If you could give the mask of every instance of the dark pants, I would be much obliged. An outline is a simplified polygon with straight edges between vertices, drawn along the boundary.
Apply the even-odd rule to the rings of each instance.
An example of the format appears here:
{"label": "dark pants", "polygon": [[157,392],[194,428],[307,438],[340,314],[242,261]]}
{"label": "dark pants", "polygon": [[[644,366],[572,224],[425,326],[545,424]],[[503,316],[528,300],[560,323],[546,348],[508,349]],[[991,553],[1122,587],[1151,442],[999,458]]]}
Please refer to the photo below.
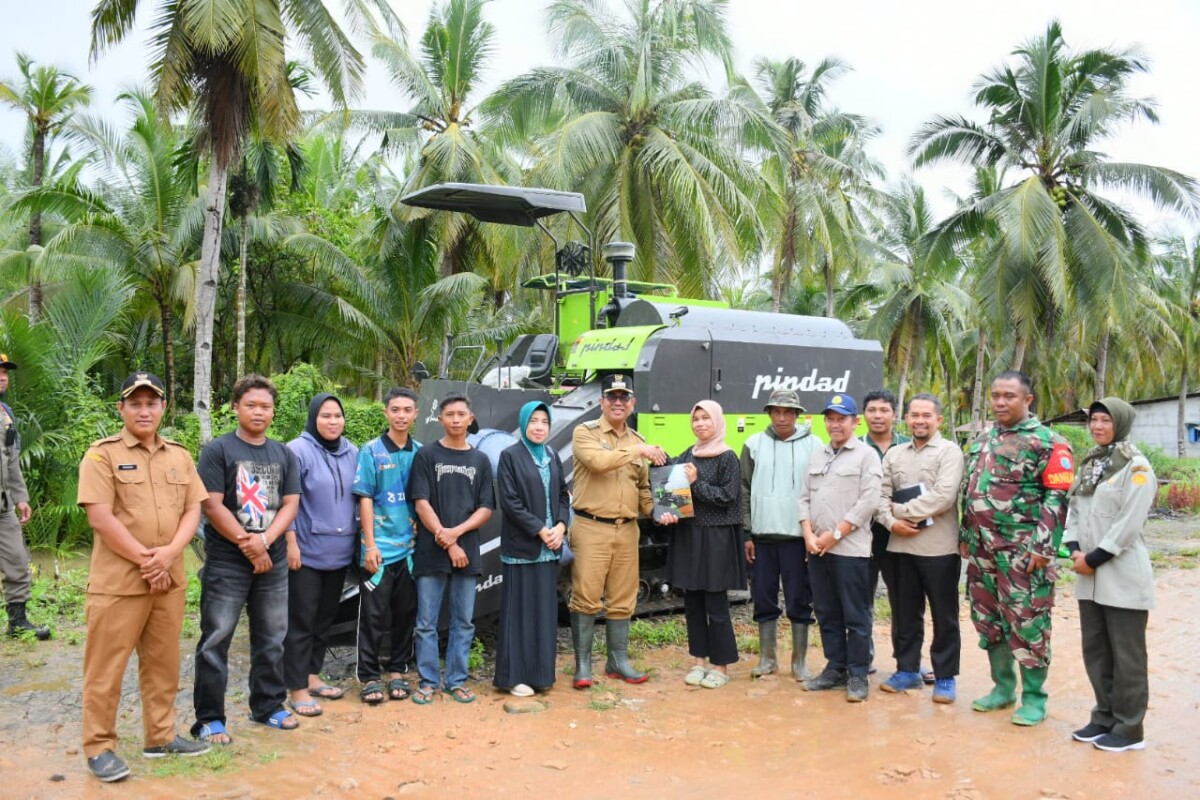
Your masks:
{"label": "dark pants", "polygon": [[284,641],[284,678],[289,691],[308,688],[308,675],[319,675],[323,665],[330,629],[337,612],[347,568],[332,570],[322,570],[303,566],[298,570],[289,572],[288,583],[289,613],[287,634]]}
{"label": "dark pants", "polygon": [[[414,634],[417,606],[416,584],[408,565],[408,559],[401,559],[382,567],[383,574],[377,585],[371,582],[371,575],[360,570],[359,612],[357,636],[357,678],[364,683],[381,678],[381,666],[389,673],[407,673],[413,662]],[[385,632],[390,630],[390,641],[387,662],[383,665],[381,657],[381,644]]]}
{"label": "dark pants", "polygon": [[251,563],[238,553],[231,555],[211,549],[201,573],[202,591],[200,605],[201,635],[196,652],[194,698],[196,721],[191,730],[194,737],[203,723],[214,721],[226,722],[225,697],[229,675],[228,652],[243,606],[247,613],[250,637],[249,703],[252,717],[260,722],[282,709],[287,693],[283,677],[283,645],[288,623],[288,569],[286,558],[280,558],[269,572],[255,575]]}
{"label": "dark pants", "polygon": [[706,658],[717,667],[735,663],[738,659],[737,646],[730,615],[727,591],[712,592],[699,590],[685,590],[684,595],[689,654],[696,658]]}
{"label": "dark pants", "polygon": [[[879,580],[882,576],[892,616],[892,628],[894,637],[896,598],[895,588],[896,584],[896,576],[895,555],[886,550],[891,534],[887,529],[876,523],[872,523],[872,551],[869,570],[869,584],[871,596],[870,612],[872,626],[874,619],[874,599]],[[870,642],[870,656],[872,663],[875,655],[875,647],[873,637]]]}
{"label": "dark pants", "polygon": [[755,539],[755,559],[751,567],[751,590],[753,605],[753,620],[758,623],[776,620],[783,614],[778,602],[780,582],[782,582],[787,617],[792,623],[808,625],[813,624],[812,595],[809,581],[804,540],[788,541],[766,541]]}
{"label": "dark pants", "polygon": [[872,595],[869,579],[869,558],[827,555],[812,558],[809,563],[809,574],[813,595],[814,608],[821,633],[827,668],[847,672],[854,676],[866,677],[869,663],[871,630],[870,613]]}
{"label": "dark pants", "polygon": [[1148,703],[1148,672],[1145,634],[1149,611],[1120,608],[1079,600],[1082,650],[1086,671],[1097,702],[1091,713],[1090,722],[1112,728],[1115,734],[1136,740],[1144,739],[1143,723]]}
{"label": "dark pants", "polygon": [[898,672],[918,672],[924,640],[924,614],[927,600],[933,625],[933,639],[930,652],[935,677],[939,679],[955,677],[959,673],[961,642],[960,636],[958,583],[962,562],[958,554],[935,556],[918,556],[905,553],[890,553],[890,559],[894,567],[895,598],[893,602],[892,639]]}

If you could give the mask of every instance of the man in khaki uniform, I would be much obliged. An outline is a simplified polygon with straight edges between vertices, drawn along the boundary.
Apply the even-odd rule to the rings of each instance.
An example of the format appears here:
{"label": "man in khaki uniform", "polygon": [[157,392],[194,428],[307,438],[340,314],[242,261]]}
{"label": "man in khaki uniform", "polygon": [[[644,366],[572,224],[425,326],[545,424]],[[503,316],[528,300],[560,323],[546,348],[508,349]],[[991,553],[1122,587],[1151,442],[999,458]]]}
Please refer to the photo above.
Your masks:
{"label": "man in khaki uniform", "polygon": [[892,559],[893,595],[892,641],[898,669],[880,688],[884,692],[901,693],[921,688],[924,682],[918,671],[925,629],[924,614],[927,599],[934,629],[931,656],[935,678],[933,702],[950,703],[955,701],[960,658],[959,600],[958,590],[961,562],[959,554],[958,495],[964,469],[963,451],[953,442],[940,437],[939,429],[944,420],[940,401],[933,394],[915,394],[909,401],[905,418],[913,440],[890,447],[883,459],[882,493],[875,519],[891,533],[887,547]]}
{"label": "man in khaki uniform", "polygon": [[[50,638],[50,629],[34,625],[26,618],[26,606],[30,598],[32,578],[30,568],[30,556],[25,544],[21,526],[30,519],[32,511],[20,464],[20,442],[12,409],[5,402],[0,402],[0,571],[3,575],[3,586],[7,609],[9,637],[31,632],[39,641]],[[4,395],[8,387],[10,371],[19,368],[6,354],[0,354],[0,395]]]}
{"label": "man in khaki uniform", "polygon": [[602,378],[601,420],[586,423],[574,429],[572,444],[574,463],[573,495],[575,516],[569,540],[575,556],[572,572],[571,622],[576,664],[573,684],[578,690],[592,686],[591,655],[597,613],[606,610],[607,675],[631,683],[644,683],[646,675],[635,670],[627,659],[630,620],[636,605],[638,581],[639,514],[649,516],[653,509],[646,459],[660,466],[667,458],[661,447],[648,445],[639,433],[626,425],[635,405],[632,376],[617,374]]}
{"label": "man in khaki uniform", "polygon": [[95,533],[86,602],[87,634],[84,656],[83,719],[84,753],[93,774],[103,782],[119,781],[129,774],[128,766],[115,754],[117,740],[116,721],[123,677],[131,651],[138,651],[145,758],[206,753],[210,745],[176,736],[174,703],[178,690],[180,667],[179,641],[185,605],[186,581],[182,554],[200,523],[200,502],[208,496],[186,447],[160,437],[157,431],[165,409],[163,384],[156,376],[140,371],[124,381],[117,407],[125,426],[119,434],[94,442],[79,465],[78,499]]}

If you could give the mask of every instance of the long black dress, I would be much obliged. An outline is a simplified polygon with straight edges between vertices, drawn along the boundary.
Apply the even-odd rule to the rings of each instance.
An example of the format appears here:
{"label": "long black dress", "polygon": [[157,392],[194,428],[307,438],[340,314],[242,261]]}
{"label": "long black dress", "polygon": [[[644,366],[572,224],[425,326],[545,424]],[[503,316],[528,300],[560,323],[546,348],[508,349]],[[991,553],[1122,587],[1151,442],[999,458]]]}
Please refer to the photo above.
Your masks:
{"label": "long black dress", "polygon": [[685,590],[708,591],[743,590],[748,585],[743,546],[740,467],[738,457],[731,449],[715,457],[695,458],[690,448],[671,462],[677,464],[691,462],[696,465],[697,478],[691,487],[695,517],[682,519],[670,533],[667,566],[668,579],[673,587]]}

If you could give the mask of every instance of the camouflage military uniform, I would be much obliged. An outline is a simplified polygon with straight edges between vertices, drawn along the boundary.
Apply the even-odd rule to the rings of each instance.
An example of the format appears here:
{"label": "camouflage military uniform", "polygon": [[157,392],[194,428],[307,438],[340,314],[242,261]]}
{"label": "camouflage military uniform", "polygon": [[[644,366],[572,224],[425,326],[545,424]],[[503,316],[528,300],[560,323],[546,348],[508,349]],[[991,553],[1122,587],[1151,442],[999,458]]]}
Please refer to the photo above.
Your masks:
{"label": "camouflage military uniform", "polygon": [[[1066,494],[1073,479],[1074,465],[1069,443],[1031,416],[1009,429],[998,426],[976,438],[967,449],[962,506],[962,539],[967,549],[967,588],[973,622],[980,635],[980,646],[985,649],[1005,643],[1023,668],[1043,668],[1049,665],[1051,624],[1056,570],[1054,559],[1064,525],[1068,506]],[[1051,559],[1044,569],[1026,572],[1031,553]]]}

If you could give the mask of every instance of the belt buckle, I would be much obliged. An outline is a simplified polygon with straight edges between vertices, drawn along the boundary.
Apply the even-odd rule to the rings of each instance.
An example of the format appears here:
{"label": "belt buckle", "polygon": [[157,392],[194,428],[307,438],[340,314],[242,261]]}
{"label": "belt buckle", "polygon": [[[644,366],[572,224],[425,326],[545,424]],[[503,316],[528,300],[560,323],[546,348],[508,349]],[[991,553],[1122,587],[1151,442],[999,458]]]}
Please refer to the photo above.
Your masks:
{"label": "belt buckle", "polygon": [[625,518],[617,517],[614,521],[615,526],[620,526],[624,524],[630,520]]}

